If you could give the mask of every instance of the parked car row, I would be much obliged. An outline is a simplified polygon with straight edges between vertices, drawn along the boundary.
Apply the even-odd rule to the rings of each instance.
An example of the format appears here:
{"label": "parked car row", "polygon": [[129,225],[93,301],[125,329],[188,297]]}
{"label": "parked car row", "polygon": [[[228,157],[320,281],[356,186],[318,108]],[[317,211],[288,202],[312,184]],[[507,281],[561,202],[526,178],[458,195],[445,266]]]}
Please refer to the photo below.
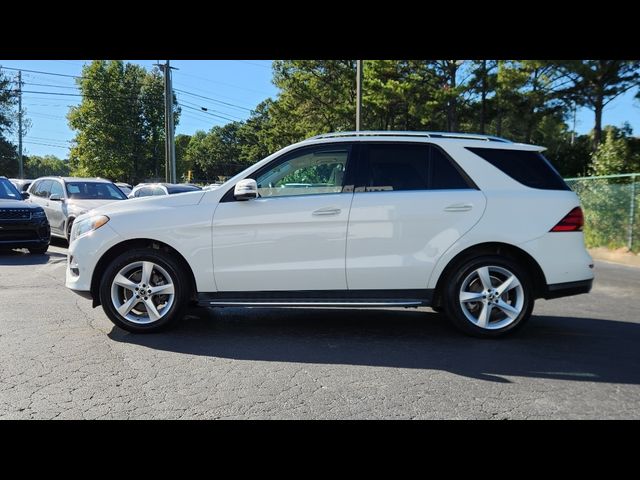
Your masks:
{"label": "parked car row", "polygon": [[140,184],[134,188],[129,184],[122,182],[114,183],[108,180],[99,178],[82,178],[50,176],[34,179],[9,179],[0,176],[0,248],[6,249],[19,248],[28,248],[31,253],[43,253],[47,251],[51,235],[69,240],[74,222],[77,217],[95,208],[117,201],[147,196],[176,194],[200,189],[197,185],[160,183],[154,184]]}

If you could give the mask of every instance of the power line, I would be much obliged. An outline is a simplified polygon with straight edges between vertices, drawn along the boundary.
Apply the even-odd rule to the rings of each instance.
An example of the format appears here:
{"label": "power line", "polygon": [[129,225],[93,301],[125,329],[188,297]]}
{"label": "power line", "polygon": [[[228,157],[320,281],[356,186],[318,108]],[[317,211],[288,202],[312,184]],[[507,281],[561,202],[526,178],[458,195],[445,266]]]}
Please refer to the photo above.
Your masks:
{"label": "power line", "polygon": [[242,90],[250,91],[256,93],[268,96],[268,93],[235,85],[213,80],[207,78],[189,74],[183,72],[179,74],[182,75],[198,79],[212,83],[218,84]]}
{"label": "power line", "polygon": [[62,74],[50,72],[39,71],[35,70],[23,69],[12,68],[8,67],[0,66],[0,69],[14,71],[20,71],[34,73],[44,74],[48,75],[65,77],[74,78],[82,78],[84,77],[74,75]]}
{"label": "power line", "polygon": [[226,112],[222,112],[217,110],[206,107],[204,107],[198,104],[184,100],[181,100],[181,102],[185,103],[192,106],[197,107],[204,112],[213,112],[218,113],[223,115],[227,115],[240,121],[244,120],[243,118],[239,117],[236,116]]}
{"label": "power line", "polygon": [[30,139],[34,139],[40,141],[50,141],[58,143],[72,143],[72,141],[68,140],[62,140],[51,138],[26,135],[25,137]]}
{"label": "power line", "polygon": [[181,118],[192,120],[196,120],[198,121],[205,122],[209,125],[214,124],[218,125],[222,125],[226,122],[212,118],[208,117],[199,116],[194,113],[187,111],[183,111],[181,114]]}
{"label": "power line", "polygon": [[265,68],[271,70],[272,67],[270,65],[268,66],[264,64],[260,64],[255,62],[244,60],[236,60],[234,61],[243,63],[260,67]]}
{"label": "power line", "polygon": [[38,86],[43,86],[57,88],[73,89],[77,89],[80,87],[74,86],[68,86],[49,84],[45,84],[29,82],[24,82],[24,84]]}
{"label": "power line", "polygon": [[[250,108],[246,107],[214,98],[190,92],[185,90],[175,88],[172,90],[191,96],[208,100],[226,106],[250,112],[254,111]],[[85,94],[77,94],[58,92],[49,92],[29,90],[23,90],[24,93],[39,95],[74,96],[92,98],[100,98],[103,96],[92,96]],[[76,78],[85,79],[87,77],[34,70],[22,69],[22,71],[40,74],[59,76],[70,78]],[[79,89],[77,86],[68,86],[29,82],[29,85],[40,86],[46,86],[54,88]],[[208,79],[188,74],[184,74],[190,76],[214,83],[219,83],[225,85],[229,85],[222,82],[218,82]],[[8,67],[0,67],[2,69],[16,71],[21,70]],[[126,98],[130,99],[138,97],[117,96],[120,98]],[[230,86],[237,88],[244,88],[231,85]],[[114,96],[110,96],[106,98],[117,98]],[[252,90],[245,88],[245,90]]]}
{"label": "power line", "polygon": [[209,97],[185,91],[180,89],[175,89],[174,87],[174,91],[180,92],[188,95],[209,100],[218,103],[232,107],[251,112],[253,111],[252,109],[244,107],[234,104],[227,102],[226,102]]}
{"label": "power line", "polygon": [[22,143],[29,144],[47,146],[68,150],[70,148],[67,146],[54,145],[52,144],[39,142],[31,141],[25,141]]}
{"label": "power line", "polygon": [[201,108],[197,108],[187,105],[180,103],[177,104],[183,107],[199,112],[216,117],[222,118],[231,122],[237,121],[231,118],[216,114],[201,110]]}

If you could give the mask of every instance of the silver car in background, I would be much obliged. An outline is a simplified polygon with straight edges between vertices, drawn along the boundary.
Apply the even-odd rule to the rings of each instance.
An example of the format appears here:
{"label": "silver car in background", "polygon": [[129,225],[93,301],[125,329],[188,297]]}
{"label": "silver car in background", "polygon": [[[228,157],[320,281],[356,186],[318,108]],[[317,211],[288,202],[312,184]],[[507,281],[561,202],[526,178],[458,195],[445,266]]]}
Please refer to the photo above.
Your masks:
{"label": "silver car in background", "polygon": [[42,177],[35,180],[28,189],[30,196],[28,201],[41,206],[44,210],[51,227],[51,234],[68,240],[74,220],[80,215],[88,211],[115,201],[123,200],[127,198],[117,186],[108,180],[97,178],[50,177]]}

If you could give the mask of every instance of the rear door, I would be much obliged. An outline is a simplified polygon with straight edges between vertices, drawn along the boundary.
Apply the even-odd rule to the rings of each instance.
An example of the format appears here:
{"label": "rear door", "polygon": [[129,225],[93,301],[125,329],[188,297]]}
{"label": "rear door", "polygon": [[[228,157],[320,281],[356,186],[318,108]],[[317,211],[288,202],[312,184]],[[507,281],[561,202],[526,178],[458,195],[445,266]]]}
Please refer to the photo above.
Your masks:
{"label": "rear door", "polygon": [[390,142],[368,142],[362,144],[355,191],[349,218],[346,255],[347,284],[350,290],[388,290],[425,289],[432,270],[441,255],[481,218],[486,204],[485,197],[454,161],[440,148],[426,143]]}

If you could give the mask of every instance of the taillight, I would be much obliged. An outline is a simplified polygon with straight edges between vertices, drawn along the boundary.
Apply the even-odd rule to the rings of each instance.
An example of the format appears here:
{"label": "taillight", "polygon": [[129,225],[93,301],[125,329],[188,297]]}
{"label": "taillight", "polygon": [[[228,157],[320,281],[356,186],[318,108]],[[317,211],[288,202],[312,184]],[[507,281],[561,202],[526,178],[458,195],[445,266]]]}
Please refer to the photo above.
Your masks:
{"label": "taillight", "polygon": [[554,232],[582,231],[584,223],[584,218],[583,213],[581,207],[575,207],[561,220],[549,231]]}

